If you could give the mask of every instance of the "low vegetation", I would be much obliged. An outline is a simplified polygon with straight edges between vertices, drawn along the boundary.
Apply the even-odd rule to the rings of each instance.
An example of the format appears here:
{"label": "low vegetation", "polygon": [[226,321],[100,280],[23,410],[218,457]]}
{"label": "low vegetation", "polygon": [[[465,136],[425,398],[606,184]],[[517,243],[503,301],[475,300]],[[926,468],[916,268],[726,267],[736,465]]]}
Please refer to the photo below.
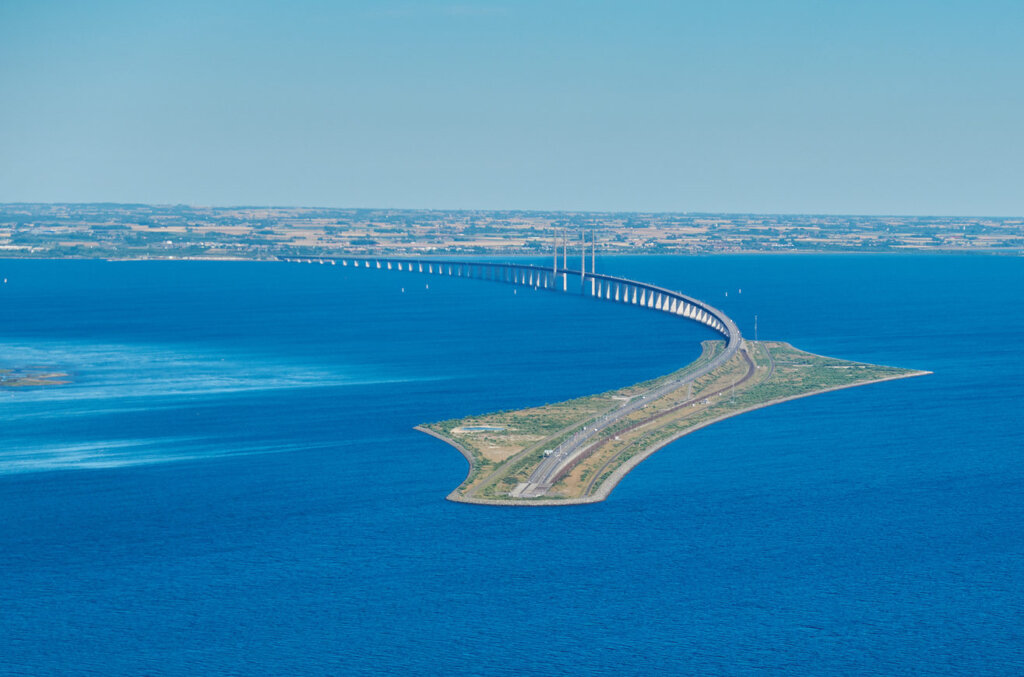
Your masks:
{"label": "low vegetation", "polygon": [[721,367],[648,402],[644,406],[604,429],[541,495],[518,499],[511,495],[517,487],[526,487],[532,473],[544,458],[545,451],[553,449],[584,426],[598,425],[601,418],[626,402],[649,393],[669,380],[680,380],[725,349],[722,341],[707,341],[697,361],[683,369],[660,378],[605,393],[547,405],[426,424],[420,427],[458,446],[470,461],[470,471],[465,481],[448,497],[453,500],[489,503],[551,503],[602,500],[620,478],[640,460],[686,433],[727,417],[786,400],[831,390],[926,373],[907,369],[846,361],[807,353],[782,342],[745,342],[740,352]]}
{"label": "low vegetation", "polygon": [[22,370],[0,369],[0,387],[21,387],[65,385],[69,383],[69,375],[63,372],[35,370]]}

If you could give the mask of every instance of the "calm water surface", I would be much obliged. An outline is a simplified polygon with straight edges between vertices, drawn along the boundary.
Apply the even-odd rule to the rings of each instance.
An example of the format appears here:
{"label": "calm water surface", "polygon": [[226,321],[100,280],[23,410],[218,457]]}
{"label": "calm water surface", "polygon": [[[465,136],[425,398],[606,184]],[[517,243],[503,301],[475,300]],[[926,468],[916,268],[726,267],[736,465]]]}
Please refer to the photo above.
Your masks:
{"label": "calm water surface", "polygon": [[420,422],[565,399],[660,375],[693,360],[710,331],[649,311],[507,286],[328,266],[260,263],[0,261],[0,366],[57,368],[73,374],[72,386],[0,391],[0,674],[358,674],[914,674],[1015,675],[1024,673],[1024,409],[1024,259],[980,257],[739,256],[735,257],[624,257],[598,262],[606,271],[677,288],[722,307],[750,337],[782,339],[815,353],[935,371],[932,376],[831,393],[747,414],[692,434],[645,461],[602,504],[556,509],[506,509],[444,502],[467,470],[458,452],[410,428]]}

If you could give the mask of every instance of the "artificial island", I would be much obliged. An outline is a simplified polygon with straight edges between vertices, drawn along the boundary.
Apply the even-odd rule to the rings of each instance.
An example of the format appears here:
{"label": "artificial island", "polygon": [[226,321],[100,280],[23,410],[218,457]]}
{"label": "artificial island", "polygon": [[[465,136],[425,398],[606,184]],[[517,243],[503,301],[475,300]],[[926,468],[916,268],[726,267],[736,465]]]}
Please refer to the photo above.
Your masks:
{"label": "artificial island", "polygon": [[694,430],[742,413],[797,398],[855,386],[922,375],[930,372],[847,361],[808,353],[780,341],[751,341],[742,337],[736,324],[724,312],[690,296],[651,284],[595,272],[595,251],[591,244],[589,272],[585,244],[581,252],[579,269],[568,269],[568,248],[563,238],[561,257],[556,239],[551,266],[487,261],[371,257],[331,258],[285,258],[297,262],[483,280],[554,291],[578,293],[602,301],[636,306],[702,324],[718,333],[723,339],[705,341],[700,356],[693,363],[665,376],[609,392],[531,408],[478,415],[419,425],[417,429],[453,445],[470,462],[467,477],[448,497],[452,501],[501,505],[563,505],[602,501],[633,467],[662,447]]}

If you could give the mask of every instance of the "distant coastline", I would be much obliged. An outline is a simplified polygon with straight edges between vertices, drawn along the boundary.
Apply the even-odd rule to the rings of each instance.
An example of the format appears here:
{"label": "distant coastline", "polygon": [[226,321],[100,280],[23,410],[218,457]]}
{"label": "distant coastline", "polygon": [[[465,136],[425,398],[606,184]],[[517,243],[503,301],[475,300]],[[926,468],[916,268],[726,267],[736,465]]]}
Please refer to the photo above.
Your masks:
{"label": "distant coastline", "polygon": [[551,256],[555,237],[568,238],[570,251],[579,249],[582,234],[596,240],[597,254],[695,254],[968,253],[1020,255],[1024,252],[1024,217],[802,215],[683,213],[642,213],[314,208],[306,207],[198,207],[177,205],[0,203],[0,258],[143,260],[272,260],[278,257],[318,257],[352,255],[391,255]]}
{"label": "distant coastline", "polygon": [[[1024,250],[921,250],[913,249],[888,251],[815,251],[810,250],[788,251],[741,250],[724,252],[691,253],[679,252],[599,252],[599,256],[611,258],[639,256],[652,257],[683,256],[764,256],[768,257],[787,256],[961,256],[984,257],[1024,257]],[[168,256],[108,257],[75,255],[53,256],[14,255],[0,251],[0,261],[101,261],[111,263],[138,262],[203,262],[280,263],[283,259],[276,256],[263,258],[234,256]],[[535,260],[546,255],[535,253],[524,253],[515,251],[495,252],[482,255],[509,260],[518,259]],[[428,255],[449,258],[472,257],[475,261],[481,258],[481,254],[457,253],[438,251]],[[401,253],[383,251],[369,254],[384,257],[401,256]],[[331,258],[342,254],[311,256],[314,261],[319,258]],[[350,256],[368,256],[364,253],[344,254]]]}

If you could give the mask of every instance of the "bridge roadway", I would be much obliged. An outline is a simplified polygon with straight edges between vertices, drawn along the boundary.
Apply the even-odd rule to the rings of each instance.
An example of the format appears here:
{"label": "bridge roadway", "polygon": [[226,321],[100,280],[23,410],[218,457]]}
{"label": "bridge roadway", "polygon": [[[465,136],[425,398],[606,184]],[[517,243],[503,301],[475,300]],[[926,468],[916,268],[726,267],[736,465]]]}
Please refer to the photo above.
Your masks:
{"label": "bridge roadway", "polygon": [[575,291],[577,280],[581,295],[643,307],[676,315],[708,326],[727,338],[733,353],[738,347],[740,336],[738,328],[724,313],[708,304],[678,292],[653,285],[624,278],[555,266],[551,267],[517,263],[423,258],[354,257],[334,258],[278,257],[282,261],[339,265],[347,267],[408,272],[486,280],[555,291]]}
{"label": "bridge roadway", "polygon": [[740,349],[742,338],[738,327],[725,313],[706,303],[676,291],[630,279],[567,268],[557,266],[557,255],[551,267],[507,262],[428,258],[355,256],[334,258],[282,257],[282,261],[336,265],[374,270],[386,270],[485,280],[554,291],[575,292],[578,284],[579,294],[602,300],[638,306],[670,314],[708,326],[726,338],[726,348],[705,365],[651,391],[624,403],[614,410],[586,423],[583,427],[544,458],[525,484],[516,488],[512,496],[522,498],[542,496],[568,469],[596,447],[588,442],[647,403],[685,386],[729,361]]}

